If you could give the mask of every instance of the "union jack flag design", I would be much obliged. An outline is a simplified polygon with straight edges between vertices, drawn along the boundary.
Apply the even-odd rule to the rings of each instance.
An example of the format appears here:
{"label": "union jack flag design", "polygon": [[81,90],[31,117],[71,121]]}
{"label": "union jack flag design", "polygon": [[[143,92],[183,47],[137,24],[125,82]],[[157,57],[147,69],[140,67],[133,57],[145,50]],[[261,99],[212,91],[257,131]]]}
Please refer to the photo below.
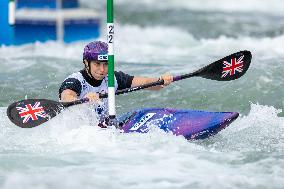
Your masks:
{"label": "union jack flag design", "polygon": [[26,123],[31,120],[34,121],[39,120],[41,118],[46,118],[47,116],[42,106],[40,106],[40,102],[36,102],[32,107],[32,104],[26,104],[25,107],[16,107],[16,108],[19,112],[20,117],[23,118],[23,123]]}
{"label": "union jack flag design", "polygon": [[224,61],[223,63],[223,67],[222,78],[226,77],[228,74],[233,75],[237,73],[235,72],[240,72],[240,74],[243,70],[243,66],[244,60],[243,62],[244,55],[240,57],[239,56],[238,61],[236,58],[232,58],[230,62]]}

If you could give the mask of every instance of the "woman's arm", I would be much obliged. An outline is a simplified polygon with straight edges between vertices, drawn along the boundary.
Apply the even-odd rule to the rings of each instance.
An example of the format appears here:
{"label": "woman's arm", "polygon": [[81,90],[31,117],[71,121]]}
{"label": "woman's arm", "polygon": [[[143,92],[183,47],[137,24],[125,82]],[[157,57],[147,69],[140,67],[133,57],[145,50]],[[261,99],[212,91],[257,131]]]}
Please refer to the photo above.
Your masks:
{"label": "woman's arm", "polygon": [[146,88],[149,90],[159,90],[173,82],[173,76],[169,74],[165,74],[163,75],[159,78],[151,78],[135,76],[133,79],[131,87],[135,87],[146,84],[158,81],[159,79],[163,79],[164,81],[164,85],[154,86],[155,87]]}

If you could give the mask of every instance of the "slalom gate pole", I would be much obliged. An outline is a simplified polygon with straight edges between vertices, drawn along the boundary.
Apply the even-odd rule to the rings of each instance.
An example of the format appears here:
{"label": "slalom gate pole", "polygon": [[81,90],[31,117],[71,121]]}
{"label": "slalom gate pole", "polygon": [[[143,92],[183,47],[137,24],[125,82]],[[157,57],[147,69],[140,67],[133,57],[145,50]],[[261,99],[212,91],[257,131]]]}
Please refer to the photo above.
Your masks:
{"label": "slalom gate pole", "polygon": [[113,21],[114,13],[113,4],[113,0],[107,0],[107,31],[108,51],[108,95],[109,115],[109,120],[110,118],[109,126],[115,125],[113,121],[116,119],[115,100],[115,96],[114,75],[114,25]]}

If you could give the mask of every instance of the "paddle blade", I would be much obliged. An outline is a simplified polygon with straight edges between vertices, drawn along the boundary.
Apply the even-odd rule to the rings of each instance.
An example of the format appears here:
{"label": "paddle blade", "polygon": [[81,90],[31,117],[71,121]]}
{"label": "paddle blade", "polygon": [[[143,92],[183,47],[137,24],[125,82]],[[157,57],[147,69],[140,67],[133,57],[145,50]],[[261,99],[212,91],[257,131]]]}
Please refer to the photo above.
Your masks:
{"label": "paddle blade", "polygon": [[43,123],[44,123],[57,115],[60,111],[64,109],[64,105],[59,102],[43,99],[26,99],[28,100],[24,100],[16,102],[10,105],[7,110],[7,115],[12,122],[16,125],[23,128],[30,128],[35,127]]}
{"label": "paddle blade", "polygon": [[250,51],[242,51],[238,52],[223,58],[199,70],[194,73],[194,75],[209,79],[221,81],[225,81],[234,80],[239,78],[245,74],[249,67],[251,62],[252,56]]}

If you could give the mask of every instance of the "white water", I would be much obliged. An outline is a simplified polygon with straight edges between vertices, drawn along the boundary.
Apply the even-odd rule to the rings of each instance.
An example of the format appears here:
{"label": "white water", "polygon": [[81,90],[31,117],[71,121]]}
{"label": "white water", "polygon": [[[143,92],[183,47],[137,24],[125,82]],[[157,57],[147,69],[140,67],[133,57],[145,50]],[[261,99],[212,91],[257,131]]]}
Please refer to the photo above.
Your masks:
{"label": "white water", "polygon": [[[250,69],[242,78],[231,82],[217,82],[201,79],[194,79],[178,82],[160,92],[139,92],[117,97],[118,112],[123,112],[142,107],[168,107],[240,112],[241,116],[227,128],[214,137],[200,141],[189,141],[155,129],[146,134],[123,134],[116,130],[105,130],[95,127],[96,120],[90,121],[85,112],[86,105],[76,106],[58,116],[44,125],[31,129],[21,129],[12,124],[6,116],[6,108],[10,103],[25,98],[45,98],[57,100],[57,91],[61,81],[69,74],[82,68],[81,58],[82,50],[87,41],[83,41],[65,45],[53,42],[30,44],[20,46],[0,47],[0,104],[0,188],[6,189],[89,188],[202,188],[210,189],[230,188],[265,188],[282,189],[284,185],[284,126],[283,111],[284,104],[283,91],[284,34],[280,30],[278,35],[258,35],[242,33],[236,37],[219,33],[217,37],[199,36],[177,25],[163,24],[147,25],[128,23],[116,23],[115,53],[118,69],[132,74],[156,76],[168,71],[176,75],[193,71],[234,52],[246,49],[252,52],[253,57]],[[281,24],[284,2],[278,0],[266,1],[254,0],[248,1],[206,0],[163,0],[156,1],[144,0],[139,1],[125,0],[117,0],[115,5],[128,8],[128,5],[145,6],[154,11],[162,9],[213,12],[238,13],[243,14],[277,15],[280,21],[271,24],[269,19],[262,22],[260,17],[261,29],[273,30],[273,24]],[[248,19],[248,23],[243,27],[245,31],[259,26]],[[98,0],[83,0],[90,6],[95,7]],[[218,29],[218,25],[214,28],[207,28],[209,32]],[[219,21],[217,17],[212,16],[211,19]]]}
{"label": "white water", "polygon": [[[21,129],[14,126],[7,120],[5,122],[1,121],[0,144],[1,152],[1,188],[5,189],[12,188],[71,188],[125,188],[156,188],[185,188],[189,187],[206,188],[256,188],[261,185],[270,188],[266,183],[273,183],[273,188],[282,188],[284,181],[283,160],[281,156],[284,150],[284,119],[277,117],[278,110],[271,107],[253,104],[249,114],[240,118],[224,131],[214,137],[204,141],[188,142],[182,137],[176,137],[158,130],[153,130],[147,134],[123,134],[115,130],[103,130],[89,125],[87,118],[82,115],[80,107],[73,108],[42,126],[32,129]],[[261,158],[257,154],[261,154]]]}
{"label": "white water", "polygon": [[[184,9],[196,10],[209,11],[235,12],[261,12],[269,14],[275,14],[279,15],[279,14],[283,15],[284,2],[281,0],[248,0],[250,1],[244,0],[234,0],[232,1],[224,0],[171,0],[141,0],[137,2],[137,4],[148,5],[155,8],[166,8],[171,9],[175,8]],[[119,4],[130,4],[134,2],[130,0],[117,0],[116,3]],[[84,0],[85,2],[89,2],[90,1]]]}
{"label": "white water", "polygon": [[[219,58],[223,57],[224,54],[228,54],[247,49],[251,51],[258,58],[283,58],[284,52],[284,35],[273,37],[267,37],[261,38],[249,37],[231,38],[226,36],[222,36],[218,38],[210,39],[196,39],[189,33],[177,28],[171,27],[142,27],[135,25],[126,25],[122,26],[118,25],[116,27],[117,32],[116,41],[116,60],[119,61],[133,62],[133,61],[142,63],[163,60],[160,64],[167,64],[167,61],[175,61],[175,64],[184,63],[181,62],[184,58],[198,55],[207,57],[207,56]],[[54,42],[38,43],[11,47],[2,46],[0,53],[0,57],[7,61],[20,58],[39,57],[48,57],[72,60],[81,61],[82,50],[86,42],[77,42],[70,44],[62,44]],[[18,62],[14,62],[22,66],[29,66],[29,64]],[[8,62],[3,61],[4,65]]]}
{"label": "white water", "polygon": [[[230,12],[240,12],[241,15],[243,11],[244,12],[248,12],[255,13],[257,12],[274,15],[284,15],[283,9],[284,7],[284,2],[281,0],[233,0],[230,1],[226,0],[141,0],[137,1],[127,0],[118,0],[114,1],[115,5],[129,6],[134,5],[145,5],[149,6],[154,9],[184,9],[204,11],[215,12],[213,11]],[[89,7],[93,7],[99,10],[99,11],[105,7],[105,4],[102,3],[101,0],[80,0],[81,4]]]}

